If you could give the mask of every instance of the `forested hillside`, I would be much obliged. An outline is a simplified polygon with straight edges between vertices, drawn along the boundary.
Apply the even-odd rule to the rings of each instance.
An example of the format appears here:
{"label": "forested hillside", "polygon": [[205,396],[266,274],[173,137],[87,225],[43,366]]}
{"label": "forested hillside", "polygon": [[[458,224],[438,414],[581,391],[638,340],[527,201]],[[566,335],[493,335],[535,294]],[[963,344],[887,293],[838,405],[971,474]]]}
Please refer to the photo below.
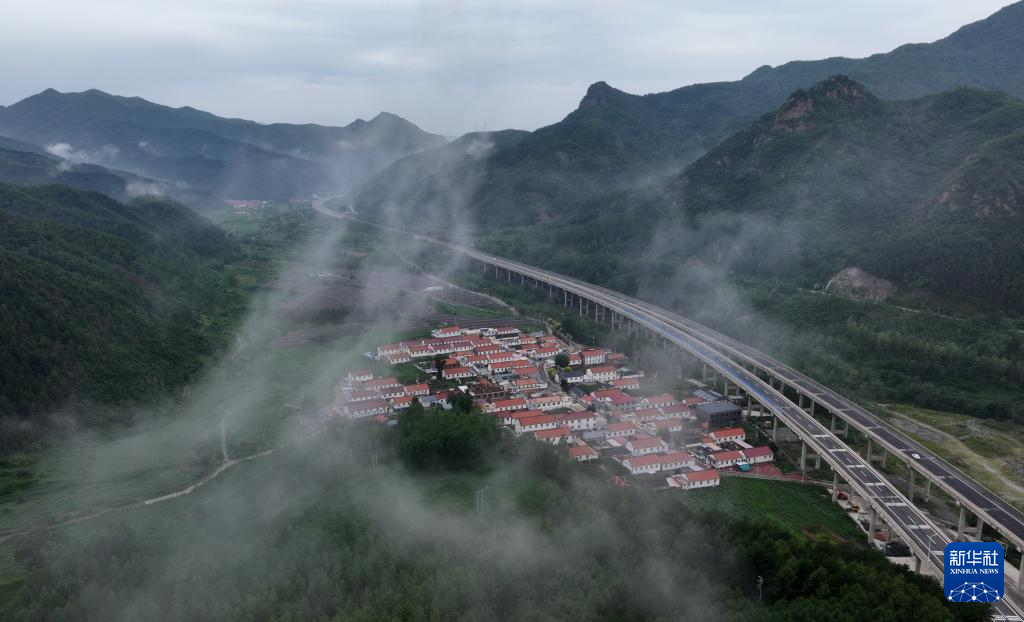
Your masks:
{"label": "forested hillside", "polygon": [[84,190],[96,191],[118,199],[124,199],[145,194],[160,194],[172,190],[168,185],[125,172],[90,164],[75,163],[46,153],[30,145],[0,138],[0,182],[19,184],[38,184],[57,183]]}
{"label": "forested hillside", "polygon": [[[423,181],[421,176],[405,176],[375,181],[374,187],[393,186],[393,209],[411,212],[439,186],[455,189],[448,203],[481,225],[528,224],[557,217],[564,209],[578,207],[598,194],[638,186],[679,169],[782,103],[794,90],[809,88],[837,72],[849,75],[882,99],[901,99],[969,87],[997,90],[1016,96],[1024,96],[1024,3],[1018,2],[979,22],[965,26],[948,37],[932,43],[907,45],[862,59],[834,58],[812,61],[796,61],[774,68],[763,66],[740,81],[697,84],[662,93],[639,95],[628,94],[601,82],[591,86],[577,108],[559,122],[540,129],[518,141],[494,149],[484,160],[485,175],[477,175],[478,163],[448,172],[443,181]],[[379,193],[364,195],[358,188],[348,200],[365,214],[380,207]]]}
{"label": "forested hillside", "polygon": [[638,191],[608,195],[562,213],[552,223],[490,235],[497,249],[597,280],[612,280],[635,287],[651,274],[664,278],[698,264],[713,270],[821,286],[840,269],[853,265],[893,281],[898,287],[1024,312],[1024,253],[1020,246],[1024,200],[1020,179],[1024,170],[1024,101],[998,93],[966,89],[893,103],[876,98],[865,87],[845,77],[835,77],[807,91],[797,91],[778,109],[730,138],[666,183],[650,185]]}
{"label": "forested hillside", "polygon": [[0,450],[13,448],[39,434],[18,424],[29,420],[44,427],[51,422],[39,416],[64,406],[75,417],[103,419],[103,409],[77,409],[74,405],[92,401],[105,403],[152,398],[186,381],[225,340],[224,324],[240,311],[241,303],[225,278],[225,265],[240,258],[234,243],[206,220],[178,203],[146,198],[125,205],[103,195],[56,185],[28,187],[0,184],[0,344],[0,416],[5,423]]}
{"label": "forested hillside", "polygon": [[[737,516],[707,509],[703,490],[679,494],[611,486],[604,470],[578,464],[529,439],[503,444],[503,454],[478,471],[403,472],[394,463],[407,446],[401,423],[396,428],[332,425],[325,433],[234,470],[229,481],[161,506],[133,508],[117,517],[24,539],[16,555],[25,575],[3,591],[0,616],[13,621],[112,620],[529,620],[690,620],[787,622],[829,619],[846,622],[862,620],[977,622],[988,619],[989,605],[948,603],[935,579],[911,571],[852,541],[815,540],[757,515]],[[823,506],[861,533],[820,491],[810,491],[816,512]],[[473,490],[486,485],[487,502],[473,510]],[[493,418],[476,414],[493,429]]]}
{"label": "forested hillside", "polygon": [[65,155],[72,160],[122,169],[175,185],[177,191],[236,198],[284,199],[345,190],[401,157],[446,143],[443,137],[427,133],[400,117],[383,112],[369,121],[359,119],[344,127],[282,124],[262,124],[244,120],[222,118],[190,107],[170,108],[135,97],[121,97],[94,90],[77,93],[62,93],[50,89],[0,109],[0,133]]}

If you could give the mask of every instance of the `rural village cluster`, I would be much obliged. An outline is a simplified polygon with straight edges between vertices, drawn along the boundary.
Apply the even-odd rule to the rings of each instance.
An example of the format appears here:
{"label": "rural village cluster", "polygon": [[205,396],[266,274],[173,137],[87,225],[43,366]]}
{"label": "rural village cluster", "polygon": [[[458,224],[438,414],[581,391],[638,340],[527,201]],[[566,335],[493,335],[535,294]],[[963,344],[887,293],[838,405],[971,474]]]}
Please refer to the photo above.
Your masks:
{"label": "rural village cluster", "polygon": [[332,414],[356,420],[364,419],[393,424],[391,416],[418,401],[426,408],[450,408],[450,399],[456,391],[466,393],[512,435],[532,435],[539,441],[565,447],[574,461],[587,462],[603,457],[622,466],[623,473],[644,478],[664,477],[667,485],[681,490],[719,485],[721,469],[749,471],[774,460],[772,448],[747,444],[739,405],[694,379],[692,395],[679,398],[670,393],[645,394],[643,371],[628,368],[625,354],[573,346],[544,331],[526,333],[515,327],[463,328],[445,325],[430,332],[432,336],[378,346],[375,358],[392,366],[413,365],[427,382],[403,385],[394,377],[376,377],[371,370],[352,371],[336,385]]}

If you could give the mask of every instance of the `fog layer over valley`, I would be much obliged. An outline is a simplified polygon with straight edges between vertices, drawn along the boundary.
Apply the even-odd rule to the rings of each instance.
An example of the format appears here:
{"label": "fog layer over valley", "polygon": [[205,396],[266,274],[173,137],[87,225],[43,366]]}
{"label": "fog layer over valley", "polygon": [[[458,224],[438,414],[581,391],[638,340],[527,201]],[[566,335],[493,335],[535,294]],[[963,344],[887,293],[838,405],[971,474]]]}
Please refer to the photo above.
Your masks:
{"label": "fog layer over valley", "polygon": [[[408,454],[412,421],[399,416],[396,428],[326,416],[335,382],[348,371],[370,365],[361,353],[400,336],[395,309],[413,309],[441,283],[409,271],[408,264],[430,265],[438,275],[461,273],[459,260],[375,230],[319,218],[305,208],[279,207],[251,217],[223,216],[242,247],[268,245],[282,261],[271,286],[254,298],[235,343],[209,372],[189,384],[178,400],[132,415],[137,425],[71,433],[34,466],[46,479],[3,503],[4,618],[15,620],[107,619],[479,619],[748,619],[755,612],[764,619],[784,619],[798,611],[837,607],[897,611],[906,620],[923,611],[932,619],[961,619],[975,609],[949,609],[929,580],[897,569],[878,554],[853,547],[811,542],[798,532],[800,523],[757,524],[718,514],[680,496],[611,487],[605,469],[588,469],[529,439],[499,440],[492,416],[470,411],[426,415],[440,422],[475,418],[494,429],[455,454],[425,462]],[[813,501],[802,521],[839,520],[856,529],[825,497]],[[315,324],[353,327],[319,341],[280,341]],[[872,591],[849,592],[850,571],[871,579]],[[772,608],[757,603],[756,578],[771,573],[762,597]],[[500,323],[508,310],[498,305],[486,312]],[[289,243],[271,242],[281,231],[292,231]],[[833,568],[827,578],[811,574],[822,567]]]}
{"label": "fog layer over valley", "polygon": [[[898,530],[861,525],[850,482],[831,496],[832,468],[795,466],[804,441],[764,434],[764,412],[708,399],[735,411],[742,438],[762,434],[775,474],[723,469],[720,485],[683,491],[667,485],[663,472],[638,474],[620,460],[634,450],[602,441],[591,463],[500,420],[441,370],[471,364],[443,358],[392,362],[377,347],[423,337],[435,329],[508,326],[570,345],[573,355],[601,346],[621,357],[610,373],[635,372],[637,397],[693,394],[703,364],[643,331],[616,330],[543,288],[498,275],[432,238],[542,267],[639,297],[735,336],[861,403],[1016,506],[1024,508],[1024,225],[1024,1],[931,43],[909,45],[861,59],[833,58],[759,67],[744,78],[637,96],[596,81],[563,120],[536,130],[476,131],[448,139],[387,112],[340,127],[257,123],[98,91],[44,91],[0,109],[0,619],[13,621],[144,620],[443,620],[978,621],[990,619],[988,604],[949,602],[936,579],[886,559],[875,540],[898,541]],[[591,368],[534,356],[527,377],[507,381],[562,390],[573,409],[634,426],[637,416],[594,401],[604,380],[570,386],[562,372],[595,375]],[[425,405],[400,388],[406,409],[383,401],[384,416],[359,417],[350,374],[360,369],[406,387],[424,383],[446,407]],[[701,454],[718,441],[692,416],[695,444],[685,445],[667,428],[643,436]],[[921,509],[937,524],[956,526],[958,507],[930,487]],[[877,472],[902,490],[911,471],[895,458]],[[839,451],[871,451],[866,436],[852,433]],[[370,55],[385,65],[402,61],[383,48]],[[992,537],[979,517],[978,537]]]}

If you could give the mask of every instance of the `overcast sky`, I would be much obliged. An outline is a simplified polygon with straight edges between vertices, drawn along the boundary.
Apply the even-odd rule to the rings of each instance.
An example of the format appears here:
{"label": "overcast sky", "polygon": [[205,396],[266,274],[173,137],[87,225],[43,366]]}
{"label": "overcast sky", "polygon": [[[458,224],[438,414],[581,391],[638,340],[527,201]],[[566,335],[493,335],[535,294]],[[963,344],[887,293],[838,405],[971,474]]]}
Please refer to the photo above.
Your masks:
{"label": "overcast sky", "polygon": [[859,57],[910,42],[932,41],[1000,9],[1008,0],[861,0],[840,3],[817,0],[676,0],[653,1],[549,0],[501,1],[325,0],[54,0],[41,2],[0,0],[0,104],[9,104],[48,87],[71,92],[95,87],[116,94],[140,96],[172,106],[190,105],[219,114],[263,121],[304,122],[343,125],[387,109],[429,130],[455,136],[476,127],[533,129],[559,120],[575,107],[590,83],[601,80],[626,91],[640,93],[662,91],[697,82],[739,79],[760,65],[841,55]]}

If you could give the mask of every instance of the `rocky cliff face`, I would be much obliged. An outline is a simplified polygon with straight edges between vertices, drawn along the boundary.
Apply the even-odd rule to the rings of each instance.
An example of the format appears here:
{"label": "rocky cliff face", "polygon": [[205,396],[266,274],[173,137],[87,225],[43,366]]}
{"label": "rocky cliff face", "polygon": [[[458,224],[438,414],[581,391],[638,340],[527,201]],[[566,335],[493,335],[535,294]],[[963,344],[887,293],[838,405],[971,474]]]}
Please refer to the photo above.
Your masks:
{"label": "rocky cliff face", "polygon": [[882,301],[890,297],[896,292],[897,288],[893,283],[887,280],[873,275],[857,267],[847,267],[836,274],[829,280],[825,288],[826,292],[837,293],[877,301]]}

